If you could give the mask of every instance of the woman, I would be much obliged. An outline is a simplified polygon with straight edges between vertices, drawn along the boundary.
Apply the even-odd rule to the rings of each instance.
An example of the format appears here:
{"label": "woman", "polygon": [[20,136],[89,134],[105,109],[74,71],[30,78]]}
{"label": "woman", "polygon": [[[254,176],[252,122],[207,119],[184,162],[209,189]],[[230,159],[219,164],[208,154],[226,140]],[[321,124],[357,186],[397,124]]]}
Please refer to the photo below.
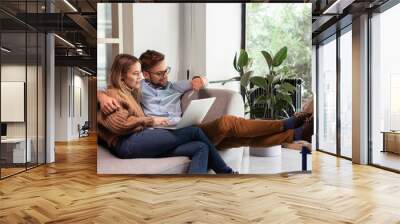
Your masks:
{"label": "woman", "polygon": [[[233,116],[225,115],[213,121],[199,126],[213,144],[219,149],[224,149],[242,146],[265,147],[301,140],[311,142],[311,137],[313,133],[313,127],[312,110],[303,110],[303,112],[296,113],[294,116],[284,120],[251,120]],[[189,81],[181,81],[179,88],[167,88],[173,86],[168,80],[168,75],[169,70],[164,57],[160,52],[148,50],[141,55],[140,59],[146,80],[147,85],[141,86],[148,91],[143,91],[143,98],[141,102],[147,113],[157,116],[165,117],[166,109],[159,105],[170,105],[168,108],[176,111],[167,111],[168,116],[171,114],[181,114],[179,97],[186,91],[192,89],[199,89],[200,87]],[[118,103],[114,102],[114,99],[106,96],[100,91],[98,91],[98,97],[100,104],[101,111],[105,114],[111,113],[119,107]],[[312,103],[307,107],[312,108]],[[157,96],[158,100],[152,100]]]}
{"label": "woman", "polygon": [[171,156],[187,156],[191,158],[191,162],[188,173],[193,174],[200,174],[207,173],[208,168],[212,169],[217,173],[233,173],[232,169],[228,167],[218,153],[214,146],[203,133],[200,128],[192,127],[172,131],[161,129],[150,129],[154,126],[167,125],[167,119],[160,117],[146,117],[143,112],[138,102],[140,95],[141,65],[138,60],[133,56],[125,54],[120,54],[115,58],[111,69],[110,80],[110,84],[106,92],[108,96],[114,98],[121,105],[118,110],[108,115],[98,112],[99,138],[105,141],[113,154],[122,159],[131,158],[153,158]]}

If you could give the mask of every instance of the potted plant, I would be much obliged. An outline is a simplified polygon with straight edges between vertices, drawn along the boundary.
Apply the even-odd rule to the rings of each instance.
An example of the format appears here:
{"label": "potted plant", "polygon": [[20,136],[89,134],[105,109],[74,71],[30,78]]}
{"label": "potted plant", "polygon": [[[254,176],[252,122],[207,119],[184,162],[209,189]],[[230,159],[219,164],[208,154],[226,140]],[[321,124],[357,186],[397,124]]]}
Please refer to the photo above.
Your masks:
{"label": "potted plant", "polygon": [[[250,110],[250,114],[252,118],[265,119],[280,119],[283,117],[289,117],[288,109],[295,110],[292,101],[292,96],[297,88],[289,82],[291,77],[286,66],[281,66],[286,59],[288,50],[287,47],[283,47],[274,55],[266,51],[261,51],[268,67],[267,73],[260,76],[247,76],[243,74],[241,81],[241,85],[247,90],[245,92]],[[250,147],[250,154],[254,156],[272,157],[281,155],[281,148],[280,144],[275,146],[267,147]]]}
{"label": "potted plant", "polygon": [[261,52],[268,66],[268,73],[261,76],[255,76],[249,77],[249,82],[254,86],[247,91],[246,90],[250,103],[250,112],[253,118],[270,119],[281,119],[289,116],[288,110],[295,110],[293,103],[292,96],[297,88],[291,84],[290,79],[294,77],[289,75],[287,67],[281,66],[287,57],[288,47],[282,47],[273,57],[270,52],[264,51]]}
{"label": "potted plant", "polygon": [[287,57],[287,47],[282,47],[272,58],[271,53],[262,50],[261,52],[268,66],[268,73],[261,76],[253,76],[253,71],[251,70],[252,60],[244,49],[242,49],[234,55],[233,66],[240,75],[229,79],[210,82],[211,83],[220,83],[223,85],[229,82],[236,81],[240,81],[240,92],[245,103],[245,110],[247,115],[249,112],[252,118],[271,119],[278,119],[289,116],[288,110],[290,109],[295,110],[292,101],[292,95],[296,88],[291,83],[292,76],[290,75],[286,66],[281,66]]}

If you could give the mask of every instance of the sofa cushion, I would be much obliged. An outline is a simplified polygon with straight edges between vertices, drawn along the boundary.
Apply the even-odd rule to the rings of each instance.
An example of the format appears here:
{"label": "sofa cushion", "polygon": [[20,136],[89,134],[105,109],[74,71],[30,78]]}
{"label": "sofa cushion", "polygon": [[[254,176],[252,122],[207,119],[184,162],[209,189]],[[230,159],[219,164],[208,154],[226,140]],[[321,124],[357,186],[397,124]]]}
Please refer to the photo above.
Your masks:
{"label": "sofa cushion", "polygon": [[97,173],[100,174],[180,174],[187,173],[188,168],[191,160],[187,157],[169,157],[165,158],[137,159],[120,159],[116,157],[103,147],[98,144],[97,155]]}

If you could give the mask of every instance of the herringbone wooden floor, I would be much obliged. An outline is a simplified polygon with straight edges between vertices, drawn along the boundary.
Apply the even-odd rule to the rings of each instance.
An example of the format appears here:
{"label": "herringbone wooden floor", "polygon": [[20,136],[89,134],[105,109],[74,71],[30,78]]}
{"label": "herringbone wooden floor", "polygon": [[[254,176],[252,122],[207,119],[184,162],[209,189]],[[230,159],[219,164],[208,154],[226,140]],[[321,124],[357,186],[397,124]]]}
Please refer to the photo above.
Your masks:
{"label": "herringbone wooden floor", "polygon": [[278,175],[274,176],[195,177],[111,176],[97,176],[96,171],[96,145],[94,136],[83,140],[66,144],[57,144],[56,163],[40,167],[7,179],[0,181],[0,223],[153,223],[374,223],[400,223],[400,175],[366,166],[353,165],[348,161],[320,153],[314,153],[313,162],[313,173],[287,176]]}

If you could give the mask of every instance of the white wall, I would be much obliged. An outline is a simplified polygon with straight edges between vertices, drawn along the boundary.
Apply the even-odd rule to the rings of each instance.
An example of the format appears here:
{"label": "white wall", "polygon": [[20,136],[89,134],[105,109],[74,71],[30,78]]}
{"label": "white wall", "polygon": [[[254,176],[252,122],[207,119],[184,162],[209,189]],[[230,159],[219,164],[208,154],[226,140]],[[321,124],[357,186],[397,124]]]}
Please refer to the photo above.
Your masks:
{"label": "white wall", "polygon": [[184,50],[188,56],[186,63],[186,65],[190,71],[190,76],[192,77],[199,74],[203,75],[207,75],[206,66],[207,48],[206,44],[207,26],[207,22],[206,17],[207,11],[206,4],[189,4],[189,7],[186,7],[185,9],[188,21],[190,21],[189,25],[185,30],[186,37],[189,44]]}
{"label": "white wall", "polygon": [[[184,17],[187,22],[185,24],[185,44],[184,54],[185,66],[189,68],[191,72],[191,77],[198,74],[206,75],[210,81],[228,79],[238,75],[234,69],[232,64],[234,55],[241,47],[241,4],[223,3],[214,3],[200,4],[187,4],[184,8]],[[229,83],[223,86],[220,84],[211,84],[210,87],[215,88],[225,88],[239,91],[239,83]],[[221,14],[223,11],[223,17]]]}
{"label": "white wall", "polygon": [[[230,78],[234,75],[237,75],[232,63],[235,53],[240,49],[241,31],[241,4],[225,4],[222,3],[218,4],[207,4],[207,11],[206,15],[207,23],[206,43],[207,55],[207,75],[210,80],[217,79],[226,79]],[[221,16],[221,12],[223,12],[223,16]]]}
{"label": "white wall", "polygon": [[[186,79],[186,71],[190,69],[190,77],[200,74],[205,75],[211,80],[218,80],[231,78],[237,74],[233,67],[232,63],[235,52],[240,49],[241,33],[241,4],[205,4],[201,3],[191,4],[173,4],[147,3],[145,4],[134,4],[133,16],[134,24],[134,52],[135,56],[139,57],[141,53],[148,49],[153,49],[161,52],[166,55],[167,63],[171,66],[173,70],[170,76],[171,81]],[[238,90],[239,86],[237,82],[231,88]],[[229,87],[230,83],[223,88]],[[223,16],[220,14],[223,10]]]}
{"label": "white wall", "polygon": [[[88,78],[84,76],[79,70],[68,67],[56,67],[55,86],[56,86],[55,97],[55,141],[67,141],[79,138],[78,128],[78,124],[83,125],[88,119]],[[82,115],[80,112],[80,105],[82,108]]]}
{"label": "white wall", "polygon": [[55,141],[68,141],[68,130],[67,117],[69,116],[68,111],[68,102],[69,98],[68,93],[69,78],[68,76],[69,72],[68,67],[56,67],[55,70]]}
{"label": "white wall", "polygon": [[[14,64],[1,65],[1,81],[13,81],[22,82],[26,83],[25,76],[27,71],[29,75],[32,74],[36,74],[36,67],[32,66],[29,66]],[[7,122],[7,137],[25,137],[25,127],[28,121],[28,137],[33,131],[31,130],[36,130],[36,126],[37,116],[35,112],[37,112],[31,108],[27,108],[27,115],[27,122]],[[37,104],[36,103],[36,88],[32,89],[33,88],[27,88],[27,107],[33,102],[35,103],[31,106],[36,108]],[[36,85],[36,80],[29,80],[29,85]],[[7,108],[0,108],[3,110],[7,110]]]}
{"label": "white wall", "polygon": [[77,128],[78,124],[82,126],[86,120],[87,122],[88,120],[88,77],[86,76],[80,76],[83,74],[78,71],[78,74],[76,74],[77,70],[75,70],[74,81],[73,86],[74,84],[74,96],[72,96],[74,99],[74,104],[72,116],[72,122],[71,126],[72,128],[71,132],[72,138],[76,138],[79,137],[79,133]]}
{"label": "white wall", "polygon": [[[29,66],[25,68],[25,65],[11,64],[7,64],[9,65],[2,65],[1,68],[1,80],[4,81],[15,81],[26,82],[25,78],[26,72],[26,68],[28,72],[32,71],[33,67]],[[26,122],[7,122],[7,137],[25,137],[25,134]],[[1,110],[6,110],[6,108],[1,108]]]}
{"label": "white wall", "polygon": [[[215,4],[206,4],[206,73],[209,80],[219,80],[228,79],[238,75],[237,71],[233,67],[233,59],[235,54],[241,47],[241,3],[233,4],[227,4],[221,3]],[[229,88],[238,91],[239,89],[239,83],[229,83],[223,88]],[[212,85],[216,87],[223,87],[220,85]]]}
{"label": "white wall", "polygon": [[169,77],[171,81],[178,80],[178,75],[183,78],[182,73],[185,74],[185,70],[181,64],[182,60],[181,47],[183,26],[181,24],[181,8],[184,5],[176,4],[139,3],[134,4],[133,13],[134,35],[133,39],[134,55],[138,57],[144,52],[149,49],[158,51],[166,55],[167,64],[173,69]]}

